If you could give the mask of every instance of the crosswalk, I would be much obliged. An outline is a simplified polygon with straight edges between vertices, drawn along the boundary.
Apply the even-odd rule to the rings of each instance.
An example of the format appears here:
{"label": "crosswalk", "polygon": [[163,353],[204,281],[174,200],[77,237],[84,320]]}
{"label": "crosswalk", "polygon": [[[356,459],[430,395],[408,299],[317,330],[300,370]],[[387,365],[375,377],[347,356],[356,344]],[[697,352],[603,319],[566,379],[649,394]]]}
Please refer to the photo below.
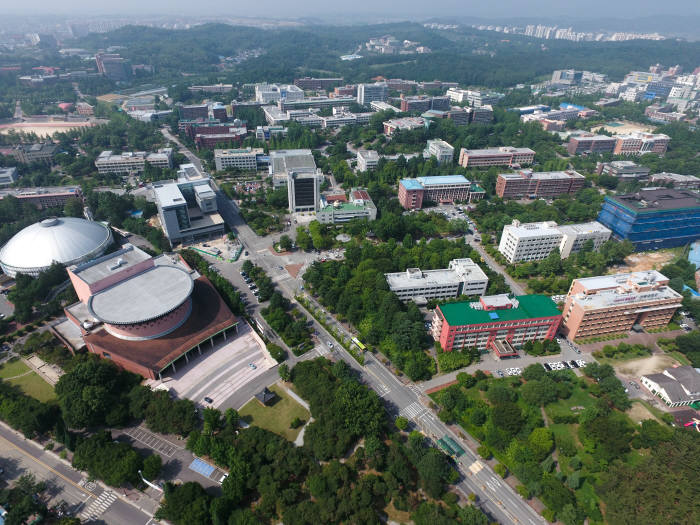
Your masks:
{"label": "crosswalk", "polygon": [[382,398],[388,394],[390,393],[390,389],[385,385],[383,384],[379,384],[376,389],[380,398]]}
{"label": "crosswalk", "polygon": [[116,494],[111,491],[104,491],[100,496],[89,504],[80,514],[80,518],[84,521],[95,520],[105,512],[117,498]]}
{"label": "crosswalk", "polygon": [[409,419],[415,419],[421,416],[426,409],[421,405],[417,402],[414,402],[400,410],[400,414]]}

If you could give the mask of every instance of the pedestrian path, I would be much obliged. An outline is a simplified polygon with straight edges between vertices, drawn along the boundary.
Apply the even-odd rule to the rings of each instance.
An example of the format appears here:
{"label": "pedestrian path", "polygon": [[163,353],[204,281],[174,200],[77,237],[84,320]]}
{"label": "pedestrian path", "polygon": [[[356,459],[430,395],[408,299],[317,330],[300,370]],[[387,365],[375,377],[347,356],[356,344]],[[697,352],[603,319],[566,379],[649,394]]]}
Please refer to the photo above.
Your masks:
{"label": "pedestrian path", "polygon": [[86,521],[97,520],[112,504],[117,498],[116,494],[111,491],[104,491],[99,497],[90,503],[80,514],[81,520]]}

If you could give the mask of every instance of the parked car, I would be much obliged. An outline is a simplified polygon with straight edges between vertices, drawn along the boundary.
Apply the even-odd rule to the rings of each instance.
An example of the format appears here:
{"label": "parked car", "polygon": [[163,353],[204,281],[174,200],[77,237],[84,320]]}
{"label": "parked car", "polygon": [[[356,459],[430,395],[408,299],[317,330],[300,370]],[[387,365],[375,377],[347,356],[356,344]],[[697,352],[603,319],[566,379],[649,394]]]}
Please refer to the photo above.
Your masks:
{"label": "parked car", "polygon": [[204,397],[204,400],[205,402],[210,404],[213,403],[213,399],[209,397]]}

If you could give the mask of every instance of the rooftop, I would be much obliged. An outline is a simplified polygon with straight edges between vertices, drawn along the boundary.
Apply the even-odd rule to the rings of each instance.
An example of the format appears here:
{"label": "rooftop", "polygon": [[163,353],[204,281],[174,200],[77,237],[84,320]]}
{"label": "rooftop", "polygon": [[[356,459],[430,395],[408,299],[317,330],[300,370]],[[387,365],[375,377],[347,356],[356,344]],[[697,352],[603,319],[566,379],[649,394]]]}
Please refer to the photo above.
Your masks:
{"label": "rooftop", "polygon": [[519,179],[526,178],[538,180],[550,180],[561,179],[576,178],[585,179],[585,177],[577,172],[572,170],[568,171],[534,172],[530,170],[522,170],[516,173],[507,173],[499,174],[499,177],[507,179]]}
{"label": "rooftop", "polygon": [[424,189],[423,185],[416,179],[402,179],[399,183],[407,189],[405,190],[420,190]]}
{"label": "rooftop", "polygon": [[677,300],[679,307],[683,297],[667,285],[668,278],[654,270],[646,271],[584,278],[576,280],[583,286],[585,292],[575,294],[571,299],[581,304],[584,309],[594,309],[614,307],[623,304],[645,303],[653,301],[672,299]]}
{"label": "rooftop", "polygon": [[129,244],[127,244],[121,249],[98,258],[92,261],[77,265],[71,268],[71,272],[88,285],[98,282],[117,271],[121,272],[126,269],[151,258],[147,253]]}
{"label": "rooftop", "polygon": [[439,309],[450,326],[458,326],[480,324],[527,319],[552,317],[561,315],[554,302],[548,296],[540,295],[525,295],[514,297],[519,306],[513,308],[490,311],[473,308],[469,302],[461,302],[439,305]]}
{"label": "rooftop", "polygon": [[504,233],[507,231],[516,237],[520,238],[539,237],[546,235],[556,236],[557,235],[562,236],[556,222],[552,221],[529,223],[521,223],[515,219],[512,224],[504,226]]}
{"label": "rooftop", "polygon": [[679,190],[663,188],[655,188],[651,189],[641,189],[638,193],[605,197],[606,201],[614,203],[626,208],[633,213],[638,213],[662,211],[686,209],[693,208],[700,208],[700,196],[696,193],[685,190]]}
{"label": "rooftop", "polygon": [[273,174],[282,174],[288,171],[305,172],[316,172],[316,164],[312,152],[308,149],[298,149],[296,150],[276,150],[270,151],[270,158],[273,171]]}
{"label": "rooftop", "polygon": [[434,176],[418,177],[416,180],[420,182],[425,188],[432,185],[459,184],[469,185],[471,182],[462,175],[443,175],[441,176]]}
{"label": "rooftop", "polygon": [[487,281],[488,278],[481,268],[470,259],[466,258],[464,259],[456,259],[450,262],[450,267],[446,269],[441,269],[421,271],[419,268],[410,268],[403,272],[387,273],[385,277],[391,289],[412,288],[420,286],[424,286],[446,284],[453,284],[463,281]]}
{"label": "rooftop", "polygon": [[164,208],[173,206],[186,205],[186,201],[180,189],[177,184],[174,183],[170,184],[165,184],[161,186],[155,186],[154,191],[157,202]]}
{"label": "rooftop", "polygon": [[582,234],[598,232],[605,232],[612,233],[609,229],[600,223],[596,221],[590,221],[592,222],[578,224],[558,226],[558,228],[562,233],[567,234]]}
{"label": "rooftop", "polygon": [[502,155],[514,153],[530,153],[535,154],[534,150],[527,148],[505,147],[494,148],[476,149],[467,149],[463,148],[464,154],[469,155]]}

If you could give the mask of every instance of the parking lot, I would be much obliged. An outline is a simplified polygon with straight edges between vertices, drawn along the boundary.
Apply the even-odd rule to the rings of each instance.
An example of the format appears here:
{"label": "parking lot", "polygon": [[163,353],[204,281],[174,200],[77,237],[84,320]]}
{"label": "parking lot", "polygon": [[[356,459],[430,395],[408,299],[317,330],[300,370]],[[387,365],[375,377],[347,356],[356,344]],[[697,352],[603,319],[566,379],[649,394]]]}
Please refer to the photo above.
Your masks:
{"label": "parking lot", "polygon": [[[239,334],[232,337],[212,350],[203,345],[203,356],[192,351],[189,364],[180,367],[177,372],[164,375],[162,384],[170,388],[171,393],[179,398],[191,399],[201,407],[218,407],[239,389],[272,367],[276,364],[259,343],[246,323],[240,323]],[[150,381],[151,386],[155,388],[162,382]]]}

